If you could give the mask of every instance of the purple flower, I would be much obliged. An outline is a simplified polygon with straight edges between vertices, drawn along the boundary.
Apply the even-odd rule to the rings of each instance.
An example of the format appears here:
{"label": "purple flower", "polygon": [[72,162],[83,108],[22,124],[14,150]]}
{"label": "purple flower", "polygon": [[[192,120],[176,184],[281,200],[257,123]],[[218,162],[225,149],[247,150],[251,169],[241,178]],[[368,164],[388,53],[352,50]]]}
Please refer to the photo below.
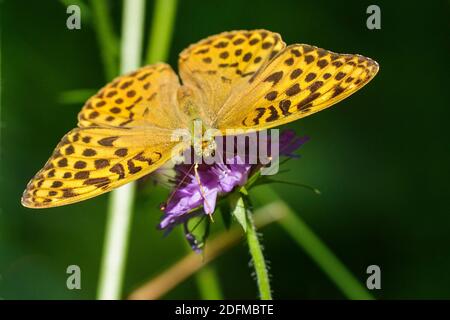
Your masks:
{"label": "purple flower", "polygon": [[[238,186],[243,186],[251,175],[256,172],[262,165],[256,164],[250,164],[245,161],[241,155],[236,153],[227,156],[223,163],[205,164],[194,165],[182,164],[175,166],[175,189],[168,199],[166,204],[163,209],[164,215],[158,227],[169,232],[176,225],[184,223],[186,236],[194,250],[199,250],[198,243],[186,227],[188,219],[203,214],[212,215],[215,210],[217,199],[232,191]],[[285,130],[280,134],[279,141],[279,154],[285,156],[294,157],[292,153],[309,139],[306,137],[298,137],[293,130]],[[268,151],[272,142],[269,136],[267,139]]]}
{"label": "purple flower", "polygon": [[[232,191],[234,187],[244,185],[247,180],[252,165],[244,164],[232,164],[216,163],[211,165],[203,164],[198,164],[197,171],[198,177],[195,173],[194,165],[190,165],[182,164],[175,167],[177,173],[176,184],[177,188],[170,196],[164,210],[165,214],[159,226],[160,229],[166,229],[170,230],[174,226],[185,221],[193,216],[190,211],[203,207],[204,214],[212,215],[215,209],[216,201],[218,196]],[[239,163],[237,158],[235,163]]]}

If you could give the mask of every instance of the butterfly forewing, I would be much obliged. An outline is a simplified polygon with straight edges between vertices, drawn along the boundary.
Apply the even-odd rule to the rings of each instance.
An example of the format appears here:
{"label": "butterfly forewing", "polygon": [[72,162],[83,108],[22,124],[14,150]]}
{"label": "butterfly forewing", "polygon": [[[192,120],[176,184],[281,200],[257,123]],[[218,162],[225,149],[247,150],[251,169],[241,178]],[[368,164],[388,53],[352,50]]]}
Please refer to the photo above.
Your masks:
{"label": "butterfly forewing", "polygon": [[218,116],[218,125],[220,129],[244,128],[259,130],[276,126],[302,118],[331,106],[360,89],[374,77],[378,70],[378,64],[369,58],[358,55],[344,54],[338,54],[312,46],[300,44],[289,46],[280,53],[252,80],[244,90],[230,97],[220,110]]}
{"label": "butterfly forewing", "polygon": [[141,68],[134,72],[117,78],[103,88],[94,96],[88,100],[79,115],[79,128],[72,130],[63,138],[46,164],[29,183],[22,197],[22,205],[33,208],[43,208],[63,205],[91,198],[146,175],[164,164],[180,146],[170,140],[174,128],[186,127],[187,118],[180,112],[177,101],[177,92],[180,85],[177,76],[167,64],[161,63]]}
{"label": "butterfly forewing", "polygon": [[286,46],[278,34],[264,30],[258,30],[248,31],[244,30],[227,32],[212,36],[192,45],[181,53],[179,61],[180,74],[184,85],[191,89],[193,93],[194,102],[206,124],[214,127],[218,111],[233,92],[238,92],[247,85],[248,80],[255,76],[259,69]]}

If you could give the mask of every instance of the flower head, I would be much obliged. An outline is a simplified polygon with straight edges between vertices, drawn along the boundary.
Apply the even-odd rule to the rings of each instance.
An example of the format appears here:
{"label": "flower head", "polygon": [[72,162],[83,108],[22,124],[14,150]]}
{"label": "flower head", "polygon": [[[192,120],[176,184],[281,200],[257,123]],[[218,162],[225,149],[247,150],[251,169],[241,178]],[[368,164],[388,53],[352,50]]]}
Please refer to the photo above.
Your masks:
{"label": "flower head", "polygon": [[[169,231],[177,225],[184,224],[186,236],[194,250],[199,251],[198,242],[189,231],[187,227],[187,221],[192,218],[201,215],[206,215],[210,216],[214,213],[218,199],[233,191],[236,187],[245,185],[250,177],[259,170],[262,166],[260,162],[254,163],[250,163],[248,157],[235,151],[232,155],[228,154],[223,156],[223,161],[211,164],[179,164],[175,165],[175,188],[163,208],[164,214],[158,228]],[[274,143],[278,143],[277,149],[279,154],[283,156],[294,157],[293,152],[309,139],[306,137],[298,137],[293,130],[284,130],[280,135],[278,141],[273,141],[270,137],[264,138],[267,143],[268,150],[273,150],[269,147]]]}
{"label": "flower head", "polygon": [[177,187],[171,195],[164,208],[164,216],[159,226],[162,229],[170,229],[174,226],[185,221],[192,217],[192,211],[203,207],[204,214],[211,215],[215,212],[217,197],[230,192],[237,186],[243,186],[246,182],[252,166],[248,164],[237,164],[240,161],[236,159],[236,164],[216,163],[211,165],[204,164],[194,165],[181,164],[175,166]]}

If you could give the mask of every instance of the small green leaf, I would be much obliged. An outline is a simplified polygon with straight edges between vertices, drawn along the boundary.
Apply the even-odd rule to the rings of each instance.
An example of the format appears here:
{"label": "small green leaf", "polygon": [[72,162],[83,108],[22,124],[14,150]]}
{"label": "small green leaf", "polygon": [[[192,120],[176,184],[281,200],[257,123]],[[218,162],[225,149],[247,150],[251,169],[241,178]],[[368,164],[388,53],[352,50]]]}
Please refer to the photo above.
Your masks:
{"label": "small green leaf", "polygon": [[239,192],[244,196],[242,197],[248,198],[248,192],[245,186],[241,186],[243,187],[239,188]]}
{"label": "small green leaf", "polygon": [[247,232],[247,228],[246,209],[245,204],[243,198],[241,194],[236,192],[230,195],[230,206],[232,210],[232,214],[240,224],[245,232]]}

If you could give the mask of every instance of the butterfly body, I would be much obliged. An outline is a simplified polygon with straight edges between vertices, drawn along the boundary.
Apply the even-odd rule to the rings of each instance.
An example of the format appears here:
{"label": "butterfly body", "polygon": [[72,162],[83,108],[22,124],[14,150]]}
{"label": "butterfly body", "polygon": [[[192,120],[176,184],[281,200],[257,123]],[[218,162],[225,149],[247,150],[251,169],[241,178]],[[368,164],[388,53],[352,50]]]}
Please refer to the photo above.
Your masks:
{"label": "butterfly body", "polygon": [[[279,34],[264,30],[241,30],[223,33],[204,39],[182,51],[179,58],[179,70],[182,83],[169,65],[161,63],[143,67],[129,74],[118,77],[108,84],[86,102],[78,117],[78,128],[72,130],[63,138],[48,161],[29,183],[22,197],[22,205],[32,208],[47,208],[73,203],[97,196],[150,173],[178,154],[191,147],[199,154],[214,153],[213,136],[232,134],[237,130],[258,131],[274,127],[297,120],[332,106],[360,89],[378,73],[378,64],[371,59],[359,55],[339,54],[305,44],[285,45]],[[174,139],[174,133],[180,130],[200,137],[198,141]]]}

